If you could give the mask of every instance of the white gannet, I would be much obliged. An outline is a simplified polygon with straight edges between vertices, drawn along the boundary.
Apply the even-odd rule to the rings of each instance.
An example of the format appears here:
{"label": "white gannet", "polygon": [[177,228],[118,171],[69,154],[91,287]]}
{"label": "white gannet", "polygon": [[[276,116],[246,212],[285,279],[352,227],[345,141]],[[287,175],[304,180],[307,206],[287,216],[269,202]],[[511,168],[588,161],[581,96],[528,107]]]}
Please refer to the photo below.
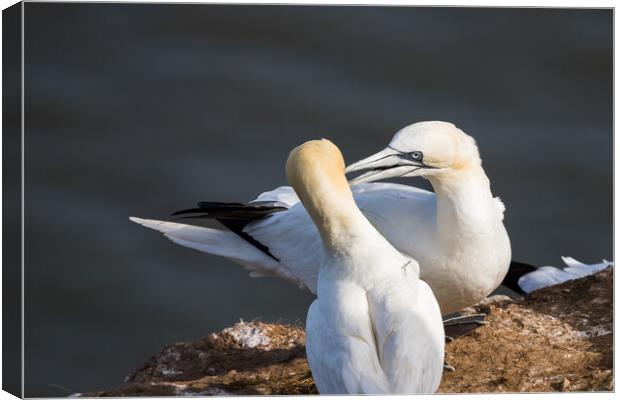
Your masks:
{"label": "white gannet", "polygon": [[[399,251],[417,260],[420,265],[420,277],[431,286],[444,314],[456,312],[483,299],[499,285],[506,274],[511,258],[510,242],[502,221],[504,208],[499,199],[493,197],[488,179],[483,169],[475,140],[450,123],[434,121],[413,124],[396,133],[386,149],[348,167],[347,172],[369,169],[370,171],[353,180],[351,189],[358,207],[383,236]],[[216,218],[233,232],[169,222],[131,218],[135,222],[159,231],[178,244],[231,259],[251,270],[250,276],[278,276],[291,280],[315,293],[318,270],[322,255],[322,244],[317,230],[291,187],[281,187],[264,193],[248,205],[233,203],[199,203],[199,208],[179,212],[197,217]],[[430,180],[435,193],[409,186],[389,183],[366,183],[395,176],[421,176]]]}
{"label": "white gannet", "polygon": [[308,312],[306,327],[306,350],[309,364],[316,386],[321,394],[352,394],[433,393],[439,385],[443,371],[444,335],[440,309],[430,287],[419,279],[419,266],[415,260],[400,253],[373,227],[357,207],[344,174],[345,164],[339,149],[330,141],[324,139],[307,142],[291,151],[286,166],[286,175],[318,229],[323,244],[322,248],[323,256],[318,275],[317,295]]}
{"label": "white gannet", "polygon": [[516,291],[521,294],[525,295],[542,288],[559,284],[567,281],[581,278],[593,274],[610,266],[614,267],[614,263],[606,260],[595,264],[585,264],[571,257],[564,257],[560,257],[566,266],[565,268],[560,268],[552,266],[533,267],[526,265],[522,265],[525,269],[521,275],[516,275]]}

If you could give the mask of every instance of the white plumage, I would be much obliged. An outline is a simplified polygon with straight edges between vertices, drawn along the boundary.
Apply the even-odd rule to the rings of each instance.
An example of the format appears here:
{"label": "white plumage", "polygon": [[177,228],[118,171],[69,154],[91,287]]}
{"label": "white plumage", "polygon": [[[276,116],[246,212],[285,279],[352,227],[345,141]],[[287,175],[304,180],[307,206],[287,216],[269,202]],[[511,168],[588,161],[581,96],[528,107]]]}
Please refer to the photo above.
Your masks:
{"label": "white plumage", "polygon": [[551,266],[546,266],[540,267],[535,271],[524,275],[518,280],[518,284],[525,293],[530,293],[536,290],[587,276],[588,276],[615,264],[604,259],[601,263],[591,264],[585,264],[570,257],[561,257],[567,267],[563,269]]}
{"label": "white plumage", "polygon": [[[347,168],[348,172],[367,169],[371,171],[353,180],[351,188],[358,207],[384,237],[399,251],[417,260],[420,265],[420,277],[430,285],[444,314],[458,311],[483,299],[501,283],[510,263],[510,242],[502,221],[504,208],[500,201],[492,196],[489,182],[482,168],[476,145],[473,139],[451,124],[442,122],[422,122],[405,128],[396,134],[386,149]],[[316,293],[318,268],[322,257],[322,245],[316,228],[290,187],[279,187],[273,191],[263,193],[254,201],[271,201],[279,205],[286,205],[289,209],[250,223],[244,228],[244,232],[268,248],[275,260],[231,232],[206,228],[181,229],[182,224],[168,225],[159,221],[131,218],[136,222],[153,229],[159,230],[175,242],[202,251],[230,258],[252,270],[252,276],[275,275],[288,279]],[[436,193],[404,185],[367,182],[392,176],[422,176],[430,180]]]}
{"label": "white plumage", "polygon": [[315,382],[321,394],[357,394],[424,393],[434,392],[439,385],[443,368],[444,336],[440,309],[429,286],[419,279],[419,267],[416,261],[403,255],[389,244],[368,221],[355,205],[344,175],[344,163],[338,149],[329,141],[310,141],[292,151],[287,164],[287,175],[318,228],[323,245],[321,249],[323,256],[318,275],[317,298],[310,307],[307,319],[306,349],[309,363]]}
{"label": "white plumage", "polygon": [[[357,205],[368,219],[395,248],[420,262],[420,275],[433,289],[444,314],[460,310],[483,299],[501,283],[510,262],[510,243],[503,225],[504,206],[498,198],[493,198],[488,180],[481,166],[477,148],[473,140],[451,124],[439,122],[425,122],[409,126],[396,134],[386,149],[348,167],[346,171],[371,170],[352,181],[351,189]],[[288,209],[250,223],[244,228],[244,232],[268,248],[274,259],[232,232],[153,220],[130,218],[135,222],[162,232],[176,243],[205,252],[229,258],[249,268],[251,276],[278,276],[294,282],[316,294],[318,268],[322,255],[322,245],[316,229],[291,186],[283,186],[263,193],[250,203],[265,202]],[[585,269],[567,259],[568,268],[543,267],[520,278],[518,284],[525,293],[578,277]],[[398,175],[427,177],[437,193],[405,185],[369,182]],[[411,155],[420,155],[430,168],[420,168]]]}

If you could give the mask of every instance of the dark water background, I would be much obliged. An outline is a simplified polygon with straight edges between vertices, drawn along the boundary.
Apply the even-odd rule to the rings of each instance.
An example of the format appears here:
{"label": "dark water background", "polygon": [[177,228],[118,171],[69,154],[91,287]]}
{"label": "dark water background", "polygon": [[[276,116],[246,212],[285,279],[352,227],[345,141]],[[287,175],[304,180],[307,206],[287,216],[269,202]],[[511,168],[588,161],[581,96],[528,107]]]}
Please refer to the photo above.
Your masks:
{"label": "dark water background", "polygon": [[[25,380],[27,396],[67,395],[53,384],[78,392],[114,387],[142,361],[168,343],[194,339],[240,320],[303,320],[312,297],[283,280],[249,278],[241,268],[231,262],[174,245],[157,233],[128,222],[128,216],[160,217],[201,200],[248,201],[261,192],[285,183],[283,168],[289,149],[310,138],[328,137],[340,146],[349,163],[380,150],[397,130],[412,122],[437,119],[451,121],[477,139],[493,190],[507,205],[505,222],[512,240],[514,258],[534,263],[558,265],[562,254],[590,262],[612,257],[612,11],[606,10],[496,9],[184,5],[25,4],[26,227],[26,327]],[[426,185],[424,180],[408,180],[409,184]]]}

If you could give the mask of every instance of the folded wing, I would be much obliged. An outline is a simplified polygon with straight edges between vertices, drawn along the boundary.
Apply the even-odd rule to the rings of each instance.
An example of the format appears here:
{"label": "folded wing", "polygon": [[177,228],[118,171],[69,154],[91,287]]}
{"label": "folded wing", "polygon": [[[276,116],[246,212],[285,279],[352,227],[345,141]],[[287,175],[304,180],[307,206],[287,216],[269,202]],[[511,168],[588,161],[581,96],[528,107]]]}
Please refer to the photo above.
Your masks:
{"label": "folded wing", "polygon": [[330,306],[329,302],[314,301],[308,312],[306,327],[306,352],[315,383],[321,394],[376,394],[389,393],[389,385],[379,361],[376,345],[371,328],[370,317],[364,293],[361,289],[357,288],[348,292],[351,306],[355,308],[354,312],[341,313],[324,309]]}
{"label": "folded wing", "polygon": [[382,292],[368,292],[371,318],[373,322],[381,364],[390,383],[392,393],[432,393],[436,391],[440,383],[443,371],[444,349],[444,332],[440,309],[431,289],[425,282],[417,279],[411,270],[408,279],[396,279],[382,289]]}

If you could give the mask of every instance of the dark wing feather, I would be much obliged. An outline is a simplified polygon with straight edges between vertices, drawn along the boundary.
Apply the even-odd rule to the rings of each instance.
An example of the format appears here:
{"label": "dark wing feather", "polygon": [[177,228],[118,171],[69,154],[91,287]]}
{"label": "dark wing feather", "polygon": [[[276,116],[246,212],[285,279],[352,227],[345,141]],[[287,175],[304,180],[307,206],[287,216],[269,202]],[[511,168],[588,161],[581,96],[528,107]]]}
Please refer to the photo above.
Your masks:
{"label": "dark wing feather", "polygon": [[518,280],[524,275],[531,272],[537,270],[537,268],[529,264],[519,262],[515,261],[511,261],[508,272],[501,284],[522,295],[527,294],[518,286]]}
{"label": "dark wing feather", "polygon": [[475,315],[456,316],[443,321],[445,335],[453,339],[466,335],[486,323],[485,320],[487,314],[473,314]]}
{"label": "dark wing feather", "polygon": [[274,206],[267,202],[263,202],[254,204],[229,203],[219,202],[199,202],[197,208],[182,210],[172,213],[173,216],[195,214],[197,214],[188,218],[226,219],[247,220],[247,222],[265,217],[276,212],[287,210],[288,208],[281,206]]}
{"label": "dark wing feather", "polygon": [[188,209],[177,211],[171,214],[173,216],[183,216],[178,219],[214,219],[275,260],[279,261],[269,250],[266,246],[262,244],[243,231],[244,227],[249,223],[253,221],[265,218],[275,213],[287,210],[287,207],[273,205],[271,202],[257,202],[249,204],[222,202],[199,202],[197,208]]}

